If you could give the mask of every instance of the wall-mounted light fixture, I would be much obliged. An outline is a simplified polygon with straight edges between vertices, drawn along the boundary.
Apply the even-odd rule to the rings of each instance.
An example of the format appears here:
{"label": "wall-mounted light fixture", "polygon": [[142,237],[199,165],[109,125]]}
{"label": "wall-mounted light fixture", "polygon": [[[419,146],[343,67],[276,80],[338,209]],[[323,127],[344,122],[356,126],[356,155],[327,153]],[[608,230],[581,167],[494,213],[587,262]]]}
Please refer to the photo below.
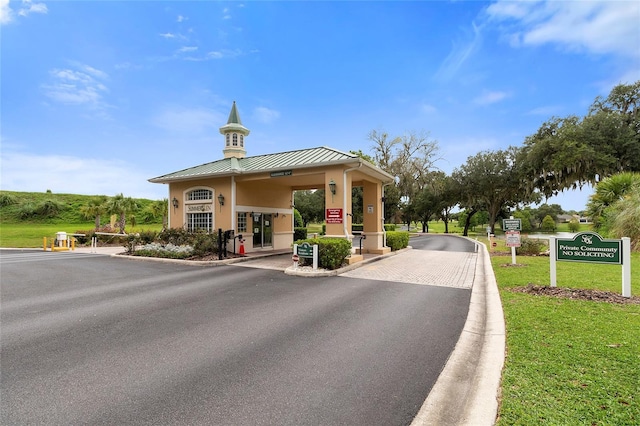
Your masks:
{"label": "wall-mounted light fixture", "polygon": [[336,182],[332,179],[331,179],[328,185],[329,185],[330,192],[334,195],[336,194]]}
{"label": "wall-mounted light fixture", "polygon": [[176,197],[173,197],[172,202],[173,208],[174,206],[174,212],[178,207],[179,203]]}
{"label": "wall-mounted light fixture", "polygon": [[219,194],[217,198],[220,206],[220,212],[223,205],[224,205],[225,197],[221,194]]}
{"label": "wall-mounted light fixture", "polygon": [[331,179],[328,184],[330,192],[331,192],[332,196],[332,202],[333,202],[335,194],[336,194],[336,182],[332,179]]}

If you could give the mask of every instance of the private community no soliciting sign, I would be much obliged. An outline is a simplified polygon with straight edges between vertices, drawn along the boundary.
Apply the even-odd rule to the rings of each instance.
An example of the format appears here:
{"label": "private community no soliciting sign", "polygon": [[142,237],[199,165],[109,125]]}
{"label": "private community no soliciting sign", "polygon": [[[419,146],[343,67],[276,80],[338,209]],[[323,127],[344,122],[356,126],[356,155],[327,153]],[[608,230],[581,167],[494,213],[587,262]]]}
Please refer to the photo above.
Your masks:
{"label": "private community no soliciting sign", "polygon": [[604,240],[599,234],[592,232],[577,233],[573,239],[556,239],[557,260],[562,261],[593,262],[599,263],[622,264],[622,259],[621,240]]}

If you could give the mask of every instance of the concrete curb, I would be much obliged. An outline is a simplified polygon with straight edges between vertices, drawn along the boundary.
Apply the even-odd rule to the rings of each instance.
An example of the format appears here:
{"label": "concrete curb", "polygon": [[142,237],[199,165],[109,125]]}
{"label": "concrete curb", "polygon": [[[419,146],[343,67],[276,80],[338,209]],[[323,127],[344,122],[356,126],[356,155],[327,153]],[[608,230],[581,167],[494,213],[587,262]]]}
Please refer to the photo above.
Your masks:
{"label": "concrete curb", "polygon": [[293,266],[289,267],[284,270],[284,273],[288,275],[303,277],[320,277],[335,276],[358,268],[366,264],[376,262],[388,257],[397,255],[413,248],[409,246],[407,248],[391,252],[371,258],[362,260],[362,261],[334,270],[329,270],[319,269],[315,271],[307,269],[294,269]]}
{"label": "concrete curb", "polygon": [[485,245],[474,241],[478,250],[478,256],[468,315],[464,328],[456,345],[437,381],[411,425],[415,426],[438,425],[495,425],[498,408],[500,382],[505,353],[505,326],[502,306],[488,251]]}

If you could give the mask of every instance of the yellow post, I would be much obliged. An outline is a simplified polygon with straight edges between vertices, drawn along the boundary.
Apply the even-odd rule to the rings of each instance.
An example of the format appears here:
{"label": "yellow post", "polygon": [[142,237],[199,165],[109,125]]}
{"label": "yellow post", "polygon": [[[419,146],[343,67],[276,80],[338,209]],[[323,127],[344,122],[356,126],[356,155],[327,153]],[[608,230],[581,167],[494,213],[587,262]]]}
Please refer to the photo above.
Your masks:
{"label": "yellow post", "polygon": [[51,246],[51,250],[52,252],[55,251],[54,246],[54,241],[52,241]]}
{"label": "yellow post", "polygon": [[71,242],[71,250],[75,250],[75,238],[72,237]]}
{"label": "yellow post", "polygon": [[47,237],[43,237],[43,250],[46,251],[47,249]]}

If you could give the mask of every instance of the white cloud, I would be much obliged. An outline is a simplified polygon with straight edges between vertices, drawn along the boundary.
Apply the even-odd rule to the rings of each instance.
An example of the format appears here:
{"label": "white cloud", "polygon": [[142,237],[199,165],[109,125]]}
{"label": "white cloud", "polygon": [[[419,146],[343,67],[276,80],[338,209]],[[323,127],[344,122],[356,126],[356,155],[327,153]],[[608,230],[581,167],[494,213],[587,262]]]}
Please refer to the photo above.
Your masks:
{"label": "white cloud", "polygon": [[177,20],[178,23],[182,22],[186,20],[188,20],[188,18],[182,15],[178,15]]}
{"label": "white cloud", "polygon": [[19,9],[18,14],[25,17],[32,13],[40,13],[44,14],[48,13],[48,9],[45,3],[34,3],[30,0],[22,0],[22,7]]}
{"label": "white cloud", "polygon": [[496,103],[501,101],[505,99],[511,95],[507,92],[495,91],[484,91],[484,93],[474,99],[473,102],[478,105],[488,105]]}
{"label": "white cloud", "polygon": [[175,34],[168,32],[166,33],[159,34],[159,36],[164,37],[162,38],[168,39],[175,38],[176,36]]}
{"label": "white cloud", "polygon": [[467,61],[480,47],[482,43],[482,37],[481,28],[474,23],[472,23],[472,33],[469,40],[461,43],[459,42],[455,42],[451,51],[441,64],[435,75],[436,79],[443,80],[450,80]]}
{"label": "white cloud", "polygon": [[192,135],[197,134],[211,134],[211,129],[217,129],[221,123],[226,122],[226,117],[222,114],[210,109],[200,108],[170,107],[156,114],[151,120],[154,125],[165,130],[176,133]]}
{"label": "white cloud", "polygon": [[9,5],[9,0],[0,0],[0,24],[5,24],[11,22],[13,18],[13,13]]}
{"label": "white cloud", "polygon": [[[44,14],[48,13],[48,9],[45,3],[35,3],[30,0],[23,0],[17,10],[17,15],[22,17],[26,17],[32,13],[37,13]],[[11,22],[14,18],[14,12],[11,7],[9,0],[0,0],[0,24],[6,24]]]}
{"label": "white cloud", "polygon": [[123,161],[119,161],[56,155],[43,155],[24,153],[7,152],[3,150],[0,154],[1,176],[3,189],[16,191],[43,192],[49,189],[55,193],[66,193],[92,195],[114,195],[121,192],[126,196],[154,199],[167,198],[167,189],[166,185],[151,184],[147,180],[153,177],[149,175],[138,166]]}
{"label": "white cloud", "polygon": [[280,112],[275,110],[264,107],[257,107],[254,111],[253,115],[256,120],[262,123],[268,124],[276,120],[280,117]]}
{"label": "white cloud", "polygon": [[95,109],[103,110],[108,106],[103,99],[103,95],[108,92],[108,89],[102,80],[108,79],[108,74],[102,71],[87,65],[73,62],[76,69],[69,68],[65,69],[54,69],[50,71],[51,83],[42,86],[45,95],[53,101],[69,105],[85,105]]}
{"label": "white cloud", "polygon": [[606,0],[584,1],[536,1],[515,3],[511,1],[501,0],[487,7],[486,12],[490,19],[512,25],[504,28],[515,44],[532,45],[554,44],[569,50],[600,54],[614,54],[626,57],[640,57],[640,3],[636,1],[612,1]]}
{"label": "white cloud", "polygon": [[178,50],[179,53],[192,52],[198,50],[198,47],[194,46],[184,46],[179,49]]}

